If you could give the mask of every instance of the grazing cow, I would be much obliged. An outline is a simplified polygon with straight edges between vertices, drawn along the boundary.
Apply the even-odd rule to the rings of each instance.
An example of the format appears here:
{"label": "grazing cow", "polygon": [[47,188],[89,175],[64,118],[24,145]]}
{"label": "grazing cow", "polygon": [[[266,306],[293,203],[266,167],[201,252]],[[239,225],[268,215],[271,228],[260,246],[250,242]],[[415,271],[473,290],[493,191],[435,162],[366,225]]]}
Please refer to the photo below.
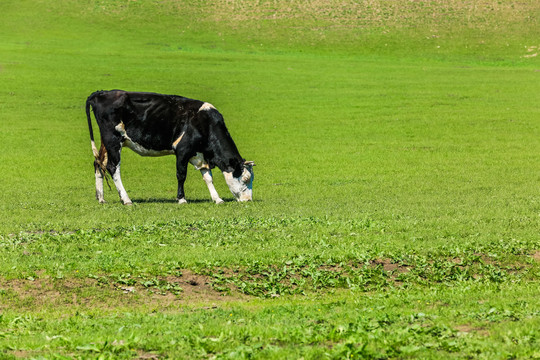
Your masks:
{"label": "grazing cow", "polygon": [[[93,92],[87,99],[86,110],[92,148],[95,159],[94,163],[96,183],[96,199],[104,204],[103,179],[109,172],[117,189],[122,202],[126,205],[132,204],[122,184],[120,173],[120,161],[122,147],[126,146],[142,156],[151,156],[176,155],[178,187],[177,199],[179,204],[186,203],[184,188],[188,161],[200,171],[215,204],[223,202],[213,185],[211,169],[216,166],[222,171],[227,184],[237,201],[252,201],[253,162],[244,160],[240,155],[237,148],[226,127],[222,115],[209,103],[178,96],[139,92],[128,92],[119,90]],[[91,106],[101,134],[101,146],[99,152],[94,141],[90,112]]]}

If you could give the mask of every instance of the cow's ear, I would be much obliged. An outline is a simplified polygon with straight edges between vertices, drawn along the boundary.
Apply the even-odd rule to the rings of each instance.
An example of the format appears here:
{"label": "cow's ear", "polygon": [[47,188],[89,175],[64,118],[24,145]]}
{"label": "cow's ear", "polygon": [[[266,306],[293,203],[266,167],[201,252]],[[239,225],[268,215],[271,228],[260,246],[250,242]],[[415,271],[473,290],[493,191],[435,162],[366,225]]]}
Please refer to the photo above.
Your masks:
{"label": "cow's ear", "polygon": [[254,161],[245,161],[244,164],[246,166],[255,166],[256,164],[255,165]]}

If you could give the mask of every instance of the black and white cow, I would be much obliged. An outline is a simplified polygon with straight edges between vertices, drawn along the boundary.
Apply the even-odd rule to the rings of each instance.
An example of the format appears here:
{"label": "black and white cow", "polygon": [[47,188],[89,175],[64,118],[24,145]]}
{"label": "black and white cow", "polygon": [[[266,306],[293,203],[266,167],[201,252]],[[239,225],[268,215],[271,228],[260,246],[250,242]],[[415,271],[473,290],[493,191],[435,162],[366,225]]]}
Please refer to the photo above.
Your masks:
{"label": "black and white cow", "polygon": [[[222,172],[229,188],[238,201],[252,201],[253,162],[243,160],[225,125],[222,115],[209,103],[173,95],[139,92],[128,92],[119,90],[93,92],[87,99],[86,110],[92,148],[95,159],[96,197],[100,203],[104,203],[103,179],[109,171],[123,203],[127,205],[132,203],[123,186],[120,174],[121,151],[124,146],[143,156],[176,155],[178,187],[177,199],[179,204],[186,203],[184,188],[188,162],[194,165],[201,173],[208,187],[213,201],[217,203],[223,202],[213,185],[211,169],[217,166]],[[101,146],[99,152],[94,141],[90,112],[92,107],[101,135]]]}

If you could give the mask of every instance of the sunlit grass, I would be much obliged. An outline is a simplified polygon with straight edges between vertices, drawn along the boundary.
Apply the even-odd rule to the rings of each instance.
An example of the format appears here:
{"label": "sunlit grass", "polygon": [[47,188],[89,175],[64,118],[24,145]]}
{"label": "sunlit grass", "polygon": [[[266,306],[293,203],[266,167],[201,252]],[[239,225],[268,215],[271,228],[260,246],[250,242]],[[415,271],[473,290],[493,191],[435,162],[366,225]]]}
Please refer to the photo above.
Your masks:
{"label": "sunlit grass", "polygon": [[[540,202],[535,164],[540,163],[538,50],[536,2],[490,2],[476,8],[467,2],[355,2],[261,2],[256,6],[242,0],[224,2],[67,1],[3,1],[0,5],[0,270],[0,358],[150,358],[154,357],[229,358],[538,358],[538,302]],[[218,170],[214,172],[217,190],[227,202],[219,206],[213,204],[198,171],[190,169],[186,186],[188,205],[177,205],[174,157],[142,158],[126,149],[122,156],[123,180],[134,206],[122,207],[115,189],[105,191],[106,205],[96,203],[92,160],[83,102],[95,90],[114,88],[177,94],[212,102],[222,113],[242,156],[256,162],[253,204],[235,203]]]}

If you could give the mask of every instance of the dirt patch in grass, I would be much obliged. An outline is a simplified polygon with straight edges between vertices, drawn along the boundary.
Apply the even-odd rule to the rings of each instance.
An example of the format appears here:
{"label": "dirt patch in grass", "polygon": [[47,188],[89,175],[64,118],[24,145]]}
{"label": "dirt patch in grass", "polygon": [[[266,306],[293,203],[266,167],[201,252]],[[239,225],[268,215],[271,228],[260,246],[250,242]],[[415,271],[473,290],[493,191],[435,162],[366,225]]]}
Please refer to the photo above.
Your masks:
{"label": "dirt patch in grass", "polygon": [[[496,282],[526,273],[530,265],[519,263],[503,264],[478,253],[474,259],[465,263],[459,258],[410,260],[407,264],[388,258],[379,258],[366,262],[331,263],[325,262],[289,262],[280,265],[255,263],[251,265],[228,267],[212,267],[194,270],[176,268],[164,275],[140,274],[109,274],[81,276],[73,275],[58,279],[43,271],[37,271],[34,276],[23,279],[0,279],[0,309],[12,307],[33,309],[53,306],[115,308],[126,306],[145,306],[157,310],[172,309],[187,305],[195,305],[204,308],[213,308],[216,304],[226,301],[246,301],[251,297],[275,297],[325,291],[338,288],[348,288],[366,291],[375,288],[401,285],[405,283],[418,284],[480,280]],[[540,262],[540,251],[535,251],[531,257]]]}
{"label": "dirt patch in grass", "polygon": [[404,273],[409,271],[410,270],[408,266],[392,262],[392,261],[393,260],[385,258],[387,259],[377,259],[372,261],[370,265],[378,266],[378,265],[382,266],[383,270],[394,274],[399,273]]}
{"label": "dirt patch in grass", "polygon": [[24,350],[14,350],[16,351],[12,351],[11,354],[12,355],[16,358],[29,358],[34,355],[33,352]]}
{"label": "dirt patch in grass", "polygon": [[489,331],[484,328],[479,327],[475,327],[467,324],[464,324],[456,326],[453,328],[459,332],[466,333],[475,333],[482,336],[490,336]]}
{"label": "dirt patch in grass", "polygon": [[139,351],[137,357],[134,359],[141,360],[157,360],[161,357],[158,356],[158,354]]}
{"label": "dirt patch in grass", "polygon": [[27,279],[6,279],[0,278],[0,310],[14,307],[32,309],[60,306],[64,307],[97,306],[101,308],[114,308],[124,306],[146,306],[150,308],[161,310],[178,306],[202,304],[213,306],[219,302],[243,300],[243,296],[231,292],[225,293],[219,292],[213,289],[207,276],[196,274],[186,269],[181,276],[167,276],[162,279],[163,283],[174,287],[175,292],[156,286],[145,286],[140,283],[126,285],[113,282],[105,282],[92,278],[66,278],[58,279],[45,275],[39,277]]}

